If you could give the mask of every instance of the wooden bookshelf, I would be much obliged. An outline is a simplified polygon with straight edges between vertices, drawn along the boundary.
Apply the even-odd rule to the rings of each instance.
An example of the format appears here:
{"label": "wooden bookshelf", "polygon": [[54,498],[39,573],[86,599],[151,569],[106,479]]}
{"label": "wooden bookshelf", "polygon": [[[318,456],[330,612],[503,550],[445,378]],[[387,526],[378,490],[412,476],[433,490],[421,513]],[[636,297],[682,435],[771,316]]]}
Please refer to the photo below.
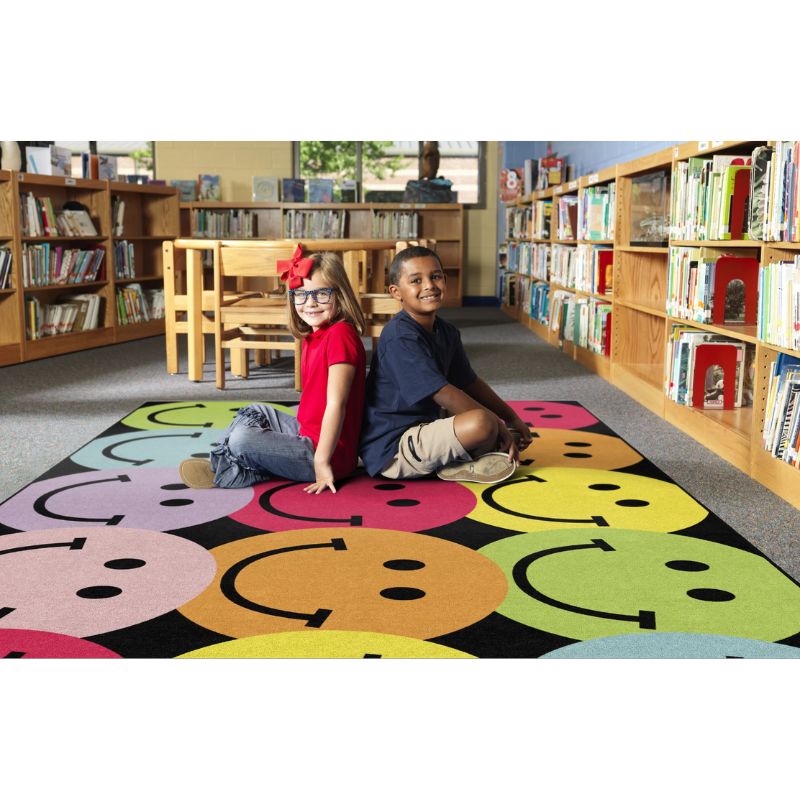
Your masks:
{"label": "wooden bookshelf", "polygon": [[[524,324],[537,335],[552,345],[560,348],[565,354],[606,378],[610,378],[611,369],[609,356],[596,353],[588,348],[570,340],[561,339],[559,332],[529,316],[528,309],[520,307],[520,298],[527,295],[523,288],[529,283],[544,281],[550,285],[551,292],[558,290],[565,291],[578,298],[592,298],[611,303],[611,294],[599,294],[578,289],[573,285],[564,285],[553,277],[554,245],[576,249],[578,245],[590,245],[613,246],[613,239],[598,240],[574,238],[559,238],[558,223],[558,200],[564,196],[573,195],[580,203],[582,191],[591,186],[614,183],[617,169],[614,167],[546,189],[535,191],[512,204],[516,208],[536,205],[537,201],[553,200],[550,210],[550,234],[549,238],[527,237],[512,237],[507,234],[505,238],[507,245],[524,242],[532,246],[543,245],[549,246],[549,265],[547,277],[533,275],[533,266],[530,275],[517,274],[516,302],[512,307],[501,301],[501,307],[508,315]],[[532,213],[534,227],[536,214]],[[549,307],[552,311],[552,293]],[[575,236],[580,235],[576,229]]]}
{"label": "wooden bookshelf", "polygon": [[[143,185],[16,172],[0,171],[0,245],[11,248],[13,258],[10,290],[0,292],[0,365],[16,363],[164,333],[164,319],[138,324],[121,325],[117,319],[115,299],[117,286],[140,282],[152,287],[160,287],[163,282],[161,247],[163,240],[176,238],[179,233],[179,207],[177,193],[173,187]],[[100,246],[106,251],[97,279],[78,283],[24,287],[22,277],[22,247],[44,243],[70,248],[91,249]],[[96,329],[48,336],[34,340],[26,338],[25,321],[25,296],[47,303],[77,294],[97,294],[101,299],[99,324]],[[87,207],[98,234],[94,236],[28,236],[22,230],[21,197],[30,194],[38,198],[48,197],[57,211],[68,201],[78,201]],[[115,281],[114,244],[124,240],[131,242],[135,255],[135,276]],[[115,235],[112,218],[112,200],[115,196],[125,199],[124,227],[121,235]]]}
{"label": "wooden bookshelf", "polygon": [[[278,203],[204,201],[180,203],[180,236],[197,238],[197,231],[192,229],[192,220],[197,210],[216,211],[248,210],[255,216],[254,235],[246,238],[272,240],[286,237],[285,216],[288,211],[343,211],[345,215],[344,239],[414,238],[435,240],[437,252],[442,261],[447,278],[446,306],[461,306],[463,294],[464,225],[463,205],[455,203],[440,204],[422,203]],[[418,213],[417,237],[397,237],[375,236],[373,232],[374,217],[377,213]]]}
{"label": "wooden bookshelf", "polygon": [[[792,258],[800,252],[800,242],[688,240],[675,238],[651,245],[637,242],[631,227],[631,198],[634,178],[665,170],[669,192],[675,163],[700,155],[749,153],[762,142],[740,141],[687,142],[579,179],[580,187],[616,180],[616,208],[613,285],[612,302],[612,350],[608,359],[578,348],[568,354],[652,411],[697,440],[796,507],[800,509],[800,470],[772,457],[762,446],[767,389],[773,363],[780,352],[798,356],[800,351],[760,341],[757,326],[740,324],[715,325],[684,320],[669,315],[666,310],[670,247],[722,247],[737,255],[757,255],[761,264]],[[754,405],[730,410],[696,408],[679,404],[666,395],[667,342],[673,323],[726,336],[755,348]],[[519,320],[551,345],[560,345],[550,330],[516,308],[502,307],[508,315]],[[535,193],[519,203],[535,201]],[[557,196],[569,190],[556,187]],[[666,213],[670,212],[670,200],[667,196]],[[552,289],[560,288],[550,280]]]}

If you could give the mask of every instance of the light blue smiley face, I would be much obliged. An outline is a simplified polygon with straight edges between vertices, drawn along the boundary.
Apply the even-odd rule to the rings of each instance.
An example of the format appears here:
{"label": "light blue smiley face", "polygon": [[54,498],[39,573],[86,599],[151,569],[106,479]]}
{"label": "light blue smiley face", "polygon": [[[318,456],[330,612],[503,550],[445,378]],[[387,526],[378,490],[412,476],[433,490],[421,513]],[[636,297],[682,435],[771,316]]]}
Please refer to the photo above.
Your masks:
{"label": "light blue smiley face", "polygon": [[800,658],[800,648],[764,641],[723,635],[671,632],[667,633],[629,634],[593,639],[568,645],[545,654],[540,658],[551,659],[717,659],[722,658],[795,659]]}
{"label": "light blue smiley face", "polygon": [[208,458],[212,446],[224,437],[224,431],[212,428],[185,428],[137,431],[130,431],[96,439],[89,443],[71,456],[71,460],[79,465],[98,470],[178,466],[182,460],[192,457]]}

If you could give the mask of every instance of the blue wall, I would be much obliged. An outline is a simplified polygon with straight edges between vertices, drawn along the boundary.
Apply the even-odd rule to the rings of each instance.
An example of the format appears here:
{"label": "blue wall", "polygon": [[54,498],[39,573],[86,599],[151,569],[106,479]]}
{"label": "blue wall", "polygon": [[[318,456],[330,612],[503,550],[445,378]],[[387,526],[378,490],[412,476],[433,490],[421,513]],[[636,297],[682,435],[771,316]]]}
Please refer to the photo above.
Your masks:
{"label": "blue wall", "polygon": [[[574,178],[579,177],[618,163],[631,160],[679,143],[678,141],[552,141],[553,152],[560,156],[566,156],[568,165],[574,165]],[[541,158],[546,154],[547,142],[541,141],[503,141],[503,155],[502,168],[522,167],[526,158]]]}

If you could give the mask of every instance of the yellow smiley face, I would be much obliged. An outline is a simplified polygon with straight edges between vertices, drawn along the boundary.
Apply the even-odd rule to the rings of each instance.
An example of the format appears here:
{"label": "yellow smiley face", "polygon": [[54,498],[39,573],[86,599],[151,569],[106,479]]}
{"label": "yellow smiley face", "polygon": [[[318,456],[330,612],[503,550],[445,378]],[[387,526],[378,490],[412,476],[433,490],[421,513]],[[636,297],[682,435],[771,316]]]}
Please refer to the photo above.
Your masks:
{"label": "yellow smiley face", "polygon": [[520,467],[508,481],[494,485],[466,484],[477,495],[478,503],[468,517],[496,527],[522,532],[551,529],[584,527],[598,529],[614,527],[656,531],[678,531],[697,524],[707,516],[708,511],[674,483],[627,473],[594,469],[546,468]]}

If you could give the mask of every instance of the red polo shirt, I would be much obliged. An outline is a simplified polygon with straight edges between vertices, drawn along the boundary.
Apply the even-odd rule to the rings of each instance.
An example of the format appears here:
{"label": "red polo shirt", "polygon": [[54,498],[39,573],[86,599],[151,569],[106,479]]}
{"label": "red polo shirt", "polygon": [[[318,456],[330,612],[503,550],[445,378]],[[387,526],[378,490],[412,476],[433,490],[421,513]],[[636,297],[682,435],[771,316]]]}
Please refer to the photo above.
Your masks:
{"label": "red polo shirt", "polygon": [[356,468],[358,455],[358,446],[364,403],[366,366],[365,350],[355,328],[348,321],[339,321],[329,325],[325,325],[307,335],[302,343],[301,362],[302,392],[297,416],[301,435],[310,437],[316,450],[319,441],[321,426],[327,400],[328,367],[335,364],[346,363],[355,365],[355,374],[346,406],[345,416],[341,432],[332,456],[331,465],[336,479],[349,475]]}

